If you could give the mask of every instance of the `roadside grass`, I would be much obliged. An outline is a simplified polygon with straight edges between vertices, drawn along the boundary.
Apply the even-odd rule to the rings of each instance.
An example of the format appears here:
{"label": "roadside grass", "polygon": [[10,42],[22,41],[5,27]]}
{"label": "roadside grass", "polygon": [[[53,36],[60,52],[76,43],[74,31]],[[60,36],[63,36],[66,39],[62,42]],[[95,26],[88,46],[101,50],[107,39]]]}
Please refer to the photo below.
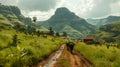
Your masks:
{"label": "roadside grass", "polygon": [[[23,33],[17,32],[14,30],[4,30],[0,31],[0,67],[28,67],[36,64],[46,58],[53,52],[59,48],[63,43],[63,40],[57,37],[49,36],[47,36],[47,38],[42,37],[44,36],[37,37],[39,36],[33,35],[34,36],[27,34],[29,35],[27,35]],[[13,36],[13,35],[17,34],[19,43],[17,43],[17,46],[13,46],[9,45],[10,42],[11,44]],[[53,38],[54,40],[54,41],[52,40]]]}
{"label": "roadside grass", "polygon": [[110,47],[108,50],[107,47],[104,45],[101,46],[97,45],[99,46],[91,45],[86,45],[85,43],[81,42],[76,45],[75,46],[75,50],[76,50],[82,54],[83,54],[83,56],[91,61],[94,65],[92,66],[97,67],[119,67],[120,63],[120,49],[114,47]]}

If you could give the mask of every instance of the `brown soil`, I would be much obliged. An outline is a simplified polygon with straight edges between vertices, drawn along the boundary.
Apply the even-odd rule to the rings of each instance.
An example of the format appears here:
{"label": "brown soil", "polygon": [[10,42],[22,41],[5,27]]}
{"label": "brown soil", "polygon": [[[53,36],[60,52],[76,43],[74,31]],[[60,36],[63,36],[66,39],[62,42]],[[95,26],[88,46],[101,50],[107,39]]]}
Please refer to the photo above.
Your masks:
{"label": "brown soil", "polygon": [[65,64],[66,61],[64,61],[64,63],[60,64],[59,61],[61,60],[59,60],[55,63],[53,67],[88,67],[92,67],[92,63],[85,58],[80,54],[74,51],[72,52],[74,53],[71,53],[65,48],[59,59],[64,58],[62,57],[67,58],[69,58],[69,63],[70,61],[69,66],[67,65],[68,66],[63,65]]}
{"label": "brown soil", "polygon": [[72,55],[70,52],[70,58],[71,62],[70,60],[71,64],[71,67],[92,67],[92,63],[87,60],[82,56],[79,54],[74,52]]}
{"label": "brown soil", "polygon": [[38,65],[32,66],[35,67],[44,67],[42,66],[49,62],[52,57],[53,55],[54,57],[55,52],[53,52],[53,54],[52,52],[48,58],[46,58],[37,64]]}
{"label": "brown soil", "polygon": [[[92,67],[92,63],[87,59],[85,58],[79,53],[75,51],[72,52],[74,53],[70,53],[67,49],[67,47],[65,47],[60,57],[57,59],[56,60],[55,64],[52,65],[52,67]],[[43,67],[44,64],[48,62],[51,57],[54,56],[55,53],[52,53],[49,58],[45,60],[41,63],[39,63],[37,67]]]}
{"label": "brown soil", "polygon": [[70,62],[69,52],[68,52],[66,47],[65,47],[59,59],[57,59],[56,63],[51,67],[69,67],[70,65],[69,60]]}

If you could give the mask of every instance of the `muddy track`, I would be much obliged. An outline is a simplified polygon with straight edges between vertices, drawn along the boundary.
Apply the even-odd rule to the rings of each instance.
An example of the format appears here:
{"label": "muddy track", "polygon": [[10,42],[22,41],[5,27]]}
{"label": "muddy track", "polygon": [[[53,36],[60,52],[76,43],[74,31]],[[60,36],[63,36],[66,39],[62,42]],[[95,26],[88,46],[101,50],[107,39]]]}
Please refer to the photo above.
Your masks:
{"label": "muddy track", "polygon": [[[74,53],[70,53],[67,49],[66,46],[60,46],[62,47],[53,54],[55,55],[51,55],[53,56],[48,59],[50,60],[47,60],[45,64],[41,66],[42,65],[37,66],[40,67],[92,67],[92,63],[87,59],[85,58],[79,53],[75,51],[72,52]],[[61,59],[63,60],[64,59],[62,58],[67,59],[67,60],[62,61],[64,63],[61,63]],[[59,62],[60,62],[60,63],[59,64]],[[68,66],[66,66],[66,65],[67,65]]]}
{"label": "muddy track", "polygon": [[60,56],[62,53],[64,49],[64,45],[62,45],[58,50],[54,52],[46,59],[42,61],[35,66],[32,67],[52,67],[56,61]]}
{"label": "muddy track", "polygon": [[70,57],[71,67],[83,67],[83,63],[80,58],[76,55],[74,54],[70,54]]}
{"label": "muddy track", "polygon": [[70,52],[70,59],[71,67],[92,67],[92,63],[87,60],[82,56],[78,53],[74,51],[72,54]]}
{"label": "muddy track", "polygon": [[[87,59],[85,58],[79,53],[75,51],[72,52],[74,53],[70,53],[67,49],[66,47],[65,47],[59,59],[63,58],[68,58],[70,63],[69,63],[69,67],[87,67],[92,67],[92,63]],[[63,65],[61,66],[59,64],[59,60],[56,62],[56,65],[55,63],[53,67],[68,67],[68,66]],[[65,61],[64,63],[66,63]],[[66,56],[67,56],[68,57],[66,57]],[[58,62],[58,63],[57,64],[57,62]]]}

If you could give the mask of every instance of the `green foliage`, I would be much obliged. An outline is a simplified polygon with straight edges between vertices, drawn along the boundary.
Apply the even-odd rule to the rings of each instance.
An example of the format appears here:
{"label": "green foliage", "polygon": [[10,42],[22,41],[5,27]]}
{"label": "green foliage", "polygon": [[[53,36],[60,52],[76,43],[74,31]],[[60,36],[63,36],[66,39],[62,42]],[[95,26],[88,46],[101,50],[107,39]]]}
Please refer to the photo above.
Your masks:
{"label": "green foliage", "polygon": [[56,36],[60,37],[58,36],[60,36],[59,32],[56,32]]}
{"label": "green foliage", "polygon": [[[33,35],[33,37],[31,34],[27,34],[26,36],[26,34],[21,32],[17,32],[14,30],[2,30],[4,31],[0,31],[0,56],[1,56],[0,59],[0,66],[3,67],[28,67],[34,65],[35,65],[40,61],[46,58],[53,52],[59,48],[62,43],[63,45],[63,40],[57,37],[47,36],[47,38],[41,37],[43,36],[38,37],[37,35]],[[8,46],[9,42],[10,44],[13,43],[14,43],[15,46]],[[21,43],[17,43],[18,41],[19,39]],[[51,40],[54,39],[54,42]],[[15,35],[16,33],[17,35],[17,36]]]}
{"label": "green foliage", "polygon": [[13,41],[11,45],[12,46],[17,46],[18,40],[18,36],[15,34],[13,37],[12,41],[13,39]]}
{"label": "green foliage", "polygon": [[51,26],[49,29],[49,33],[50,35],[54,35],[54,32]]}
{"label": "green foliage", "polygon": [[110,42],[108,43],[115,42],[119,43],[120,39],[120,35],[118,34],[120,34],[120,30],[118,30],[120,27],[120,21],[118,21],[111,24],[108,24],[101,27],[100,28],[100,29],[94,32],[92,32],[92,35],[96,38],[98,38],[104,40],[106,42]]}
{"label": "green foliage", "polygon": [[110,47],[108,50],[107,47],[105,45],[99,46],[91,45],[87,45],[84,43],[81,42],[75,46],[75,50],[76,50],[81,53],[94,64],[94,67],[118,67],[120,64],[120,53],[119,55],[120,50],[120,49],[119,49],[115,47]]}
{"label": "green foliage", "polygon": [[63,32],[63,36],[66,37],[67,37],[67,33],[65,32]]}
{"label": "green foliage", "polygon": [[92,41],[87,41],[84,43],[89,44],[94,44],[96,42]]}
{"label": "green foliage", "polygon": [[119,24],[120,26],[120,21],[118,21],[111,24],[108,24],[101,27],[100,30],[108,32],[120,33],[120,31],[118,29],[120,28]]}

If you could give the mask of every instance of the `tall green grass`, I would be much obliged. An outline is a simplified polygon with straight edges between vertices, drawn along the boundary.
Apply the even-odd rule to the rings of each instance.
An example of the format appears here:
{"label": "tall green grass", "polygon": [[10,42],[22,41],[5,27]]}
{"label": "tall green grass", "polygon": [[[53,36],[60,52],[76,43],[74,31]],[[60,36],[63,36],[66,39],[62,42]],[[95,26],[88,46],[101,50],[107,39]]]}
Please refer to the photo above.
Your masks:
{"label": "tall green grass", "polygon": [[[2,30],[4,31],[0,31],[0,67],[28,67],[34,65],[35,65],[39,62],[46,58],[53,52],[58,49],[63,42],[62,39],[61,39],[57,37],[48,36],[47,38],[41,37],[43,36],[37,37],[39,36],[33,35],[34,36],[27,34],[29,35],[27,35],[23,33],[17,32],[14,30]],[[12,42],[12,39],[15,34],[17,34],[18,38],[18,40],[21,42],[17,43],[17,46],[11,46],[8,44]],[[52,40],[53,38],[54,40],[54,41]]]}
{"label": "tall green grass", "polygon": [[119,67],[120,65],[120,49],[119,49],[115,47],[111,47],[108,49],[105,45],[99,46],[91,45],[87,45],[84,43],[81,42],[76,45],[75,46],[75,50],[76,50],[82,54],[83,54],[83,56],[90,60],[94,65],[94,67]]}

